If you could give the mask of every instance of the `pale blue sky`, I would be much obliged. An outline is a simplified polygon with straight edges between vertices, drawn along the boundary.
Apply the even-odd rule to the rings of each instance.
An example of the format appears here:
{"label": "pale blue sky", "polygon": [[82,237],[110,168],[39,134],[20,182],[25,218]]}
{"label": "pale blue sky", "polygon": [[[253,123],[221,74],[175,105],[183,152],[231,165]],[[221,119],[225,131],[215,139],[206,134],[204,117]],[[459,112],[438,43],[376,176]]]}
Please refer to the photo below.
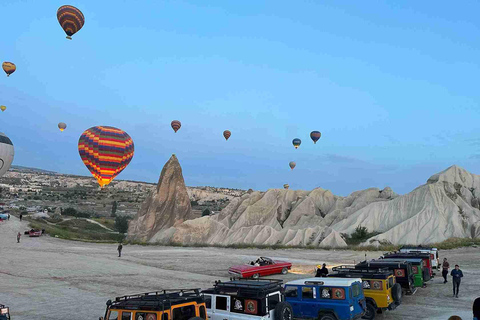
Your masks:
{"label": "pale blue sky", "polygon": [[[176,153],[182,165],[187,185],[207,185],[249,189],[281,188],[287,182],[294,189],[326,188],[341,196],[362,188],[391,186],[397,193],[406,193],[427,180],[429,176],[453,164],[459,165],[474,173],[480,172],[480,93],[479,87],[480,41],[479,3],[472,1],[342,1],[97,1],[10,1],[2,3],[0,60],[16,62],[17,70],[11,77],[0,76],[0,102],[9,108],[0,115],[0,129],[10,137],[16,148],[14,164],[89,176],[77,152],[78,138],[85,129],[97,125],[111,125],[125,130],[135,141],[135,154],[131,164],[116,178],[156,182],[164,164],[172,153]],[[69,41],[56,20],[56,9],[63,4],[71,4],[83,11],[86,25]],[[311,130],[320,130],[323,136],[315,146],[309,137]],[[169,125],[174,118],[182,121],[182,127],[176,135]],[[296,151],[290,141],[297,137],[302,139],[302,146]],[[57,127],[59,121],[67,122],[67,130],[61,134]],[[227,143],[221,134],[226,128],[233,134]],[[297,161],[297,167],[291,172],[288,161]]]}

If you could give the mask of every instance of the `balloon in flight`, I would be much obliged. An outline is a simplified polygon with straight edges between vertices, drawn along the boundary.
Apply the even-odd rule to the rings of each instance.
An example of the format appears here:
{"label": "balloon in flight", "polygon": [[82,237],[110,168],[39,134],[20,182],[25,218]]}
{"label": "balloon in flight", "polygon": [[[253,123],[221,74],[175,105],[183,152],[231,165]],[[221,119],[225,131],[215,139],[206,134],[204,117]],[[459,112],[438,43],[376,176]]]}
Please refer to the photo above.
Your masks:
{"label": "balloon in flight", "polygon": [[2,112],[6,110],[8,108],[6,106],[2,105],[1,104],[0,109]]}
{"label": "balloon in flight", "polygon": [[288,189],[289,187],[289,185],[287,184],[285,184],[283,185],[285,189]]}
{"label": "balloon in flight", "polygon": [[289,165],[292,170],[295,168],[296,164],[294,161],[290,161],[292,162],[289,162]]}
{"label": "balloon in flight", "polygon": [[320,139],[321,135],[322,134],[318,131],[312,131],[310,134],[311,139],[313,140],[314,144],[316,144],[316,142]]}
{"label": "balloon in flight", "polygon": [[67,36],[66,38],[72,40],[71,35],[72,36],[82,28],[85,22],[84,14],[77,8],[73,6],[69,5],[65,5],[60,7],[57,11],[57,19]]}
{"label": "balloon in flight", "polygon": [[231,135],[231,132],[229,130],[225,130],[223,133],[224,138],[227,140],[228,140]]}
{"label": "balloon in flight", "polygon": [[13,73],[16,71],[16,65],[14,63],[10,62],[3,62],[2,65],[3,70],[4,70],[8,77]]}
{"label": "balloon in flight", "polygon": [[296,139],[293,139],[292,143],[296,150],[297,148],[298,150],[299,145],[300,147],[301,141],[299,138],[294,138]]}
{"label": "balloon in flight", "polygon": [[59,130],[63,132],[65,130],[67,126],[64,122],[60,122],[58,125],[58,128],[61,129]]}
{"label": "balloon in flight", "polygon": [[4,175],[9,169],[14,158],[14,148],[13,144],[9,138],[3,133],[0,132],[0,177]]}
{"label": "balloon in flight", "polygon": [[106,126],[97,126],[85,130],[80,137],[78,144],[78,148],[81,159],[92,174],[98,181],[101,188],[107,185],[122,171],[127,167],[134,155],[134,143],[130,136],[124,131],[117,128]]}
{"label": "balloon in flight", "polygon": [[173,120],[171,123],[171,126],[175,133],[181,128],[181,122],[177,120]]}

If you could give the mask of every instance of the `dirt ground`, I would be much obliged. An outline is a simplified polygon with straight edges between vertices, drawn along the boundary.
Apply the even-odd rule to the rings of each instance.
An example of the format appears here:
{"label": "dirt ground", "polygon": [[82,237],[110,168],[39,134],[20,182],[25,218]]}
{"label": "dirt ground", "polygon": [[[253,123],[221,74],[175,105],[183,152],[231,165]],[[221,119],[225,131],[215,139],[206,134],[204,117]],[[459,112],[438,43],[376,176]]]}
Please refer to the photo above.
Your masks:
{"label": "dirt ground", "polygon": [[[281,278],[287,281],[313,275],[313,269],[316,264],[326,262],[329,267],[339,264],[351,263],[364,259],[364,253],[351,251],[291,250],[226,249],[212,248],[187,248],[125,245],[122,256],[118,258],[115,244],[98,244],[67,241],[47,236],[32,239],[22,233],[29,227],[13,216],[10,221],[0,222],[0,303],[10,306],[13,320],[69,319],[74,320],[97,319],[104,314],[106,301],[117,296],[157,290],[161,288],[209,288],[215,280],[228,280],[228,266],[244,263],[262,256],[293,262],[292,272],[285,276],[278,275],[271,278]],[[424,289],[420,288],[415,295],[404,297],[403,303],[399,308],[377,318],[382,319],[446,319],[455,313],[465,319],[472,319],[471,307],[474,299],[480,295],[480,248],[464,248],[440,252],[440,258],[447,257],[451,264],[458,263],[465,274],[458,299],[452,298],[451,282],[444,284],[439,275]],[[377,258],[382,252],[367,252],[367,258]],[[22,234],[21,242],[16,244],[16,235],[19,230]]]}

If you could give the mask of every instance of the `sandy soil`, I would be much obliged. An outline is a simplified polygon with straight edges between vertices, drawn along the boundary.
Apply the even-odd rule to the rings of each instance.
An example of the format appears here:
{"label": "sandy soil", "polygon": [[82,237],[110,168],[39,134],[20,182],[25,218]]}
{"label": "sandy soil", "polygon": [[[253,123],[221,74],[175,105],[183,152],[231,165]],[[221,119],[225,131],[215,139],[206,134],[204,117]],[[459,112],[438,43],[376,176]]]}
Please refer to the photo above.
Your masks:
{"label": "sandy soil", "polygon": [[[69,319],[74,320],[96,319],[104,314],[106,301],[117,296],[157,290],[161,288],[207,288],[216,280],[228,280],[228,266],[244,263],[261,256],[290,261],[294,264],[292,272],[285,276],[277,275],[272,278],[282,278],[287,281],[313,275],[313,268],[317,263],[326,262],[329,266],[355,262],[364,258],[364,253],[348,251],[294,250],[260,250],[204,248],[186,248],[125,245],[121,259],[117,257],[116,244],[96,244],[68,241],[45,236],[38,238],[30,238],[22,233],[29,228],[27,224],[12,216],[9,222],[0,222],[0,303],[10,306],[13,320]],[[448,257],[451,263],[460,264],[465,276],[460,289],[459,299],[452,298],[451,282],[444,285],[439,275],[424,289],[419,289],[415,295],[405,297],[403,303],[398,309],[377,318],[380,319],[446,319],[455,313],[465,319],[472,319],[471,307],[475,297],[480,296],[480,248],[464,248],[440,252],[441,258]],[[382,252],[368,252],[366,258],[377,258]],[[19,230],[22,234],[21,242],[16,244],[16,235]]]}

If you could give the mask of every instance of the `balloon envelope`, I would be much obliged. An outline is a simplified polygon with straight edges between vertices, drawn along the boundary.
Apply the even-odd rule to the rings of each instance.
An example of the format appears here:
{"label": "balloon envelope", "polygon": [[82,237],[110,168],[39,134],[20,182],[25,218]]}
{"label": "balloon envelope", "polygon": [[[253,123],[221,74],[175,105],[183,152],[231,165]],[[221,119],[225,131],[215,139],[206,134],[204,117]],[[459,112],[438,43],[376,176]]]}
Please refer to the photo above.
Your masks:
{"label": "balloon envelope", "polygon": [[176,133],[181,127],[181,122],[177,120],[173,120],[171,123],[171,126],[175,132]]}
{"label": "balloon envelope", "polygon": [[5,72],[7,75],[7,77],[11,74],[15,72],[16,71],[16,67],[14,63],[10,62],[3,62],[2,67]]}
{"label": "balloon envelope", "polygon": [[289,187],[289,185],[287,184],[285,184],[283,185],[285,189],[288,189]]}
{"label": "balloon envelope", "polygon": [[224,138],[227,140],[228,140],[231,135],[231,132],[229,130],[225,130],[223,133]]}
{"label": "balloon envelope", "polygon": [[312,131],[310,134],[311,139],[313,140],[314,144],[316,144],[316,142],[320,139],[321,135],[322,134],[318,131]]}
{"label": "balloon envelope", "polygon": [[296,164],[294,161],[291,161],[289,164],[290,168],[293,170],[295,168]]}
{"label": "balloon envelope", "polygon": [[296,139],[293,139],[292,143],[294,146],[296,150],[300,145],[301,143],[301,140],[298,138],[294,138]]}
{"label": "balloon envelope", "polygon": [[60,7],[57,11],[57,17],[58,21],[63,29],[67,35],[67,39],[71,39],[71,36],[77,32],[84,26],[85,20],[83,13],[77,8],[69,5],[65,5]]}
{"label": "balloon envelope", "polygon": [[63,132],[66,128],[66,124],[62,122],[61,121],[58,125],[58,128],[61,129],[59,130]]}
{"label": "balloon envelope", "polygon": [[9,169],[14,158],[14,148],[13,144],[9,138],[3,133],[0,133],[0,177],[4,175]]}
{"label": "balloon envelope", "polygon": [[117,128],[106,126],[96,126],[84,131],[79,139],[78,146],[79,153],[83,162],[97,180],[99,184],[102,188],[107,185],[122,171],[127,167],[134,155],[134,143],[130,136],[122,130]]}
{"label": "balloon envelope", "polygon": [[0,105],[0,109],[2,112],[6,110],[7,109],[6,106],[2,105],[1,107]]}

